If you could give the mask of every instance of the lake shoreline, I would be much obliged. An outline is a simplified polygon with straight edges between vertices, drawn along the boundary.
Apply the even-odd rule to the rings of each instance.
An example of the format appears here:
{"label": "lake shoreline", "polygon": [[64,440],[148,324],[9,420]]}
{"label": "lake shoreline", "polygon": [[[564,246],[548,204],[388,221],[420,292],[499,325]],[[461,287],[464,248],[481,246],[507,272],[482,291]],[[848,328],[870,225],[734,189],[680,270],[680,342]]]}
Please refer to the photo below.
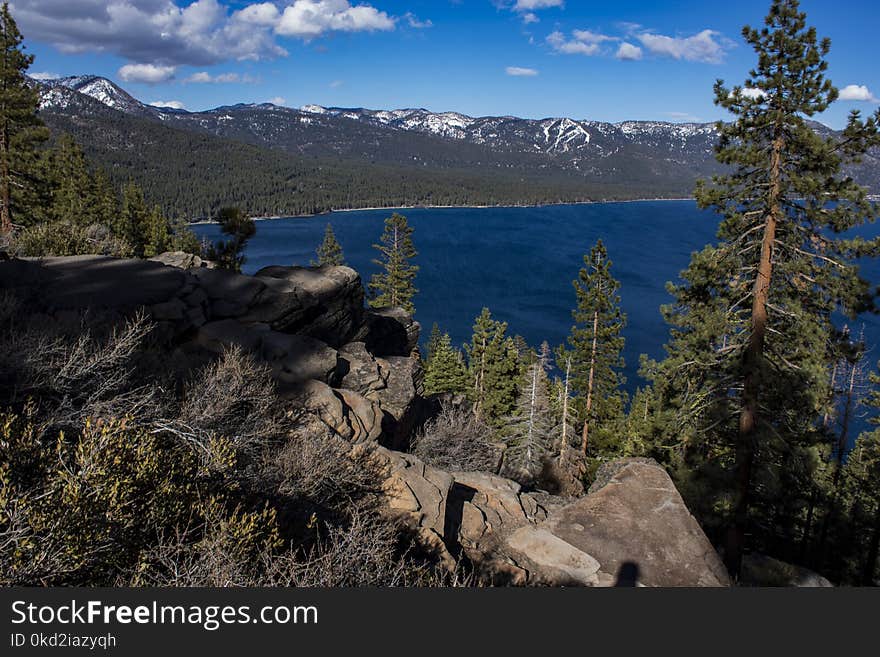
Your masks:
{"label": "lake shoreline", "polygon": [[[438,209],[519,209],[570,206],[632,203],[693,201],[695,197],[682,197],[678,198],[646,198],[619,200],[586,201],[532,204],[504,205],[420,205],[398,206],[384,206],[334,209],[318,213],[294,215],[252,216],[248,218],[254,221],[268,221],[282,219],[308,219],[338,213],[346,213],[364,211],[387,211],[421,209],[429,210]],[[211,225],[219,223],[213,220],[203,220],[199,221],[189,222],[189,225]]]}

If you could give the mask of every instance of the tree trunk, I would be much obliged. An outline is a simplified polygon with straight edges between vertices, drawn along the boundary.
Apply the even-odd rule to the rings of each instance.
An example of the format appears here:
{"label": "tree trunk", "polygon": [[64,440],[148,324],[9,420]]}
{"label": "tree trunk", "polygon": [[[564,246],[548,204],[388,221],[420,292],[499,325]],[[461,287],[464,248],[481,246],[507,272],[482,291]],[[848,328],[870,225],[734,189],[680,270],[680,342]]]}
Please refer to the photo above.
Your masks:
{"label": "tree trunk", "polygon": [[781,159],[784,141],[778,133],[773,142],[770,169],[769,207],[765,220],[758,269],[753,288],[753,301],[751,313],[751,330],[743,361],[744,367],[744,381],[736,450],[736,462],[733,523],[728,530],[725,554],[726,565],[734,579],[739,576],[744,547],[748,519],[750,487],[759,414],[759,397],[761,389],[761,376],[768,318],[767,309],[773,266],[773,250],[777,225],[781,218],[780,196],[781,192]]}
{"label": "tree trunk", "polygon": [[564,387],[562,419],[562,435],[560,448],[559,461],[560,465],[563,463],[566,450],[568,446],[567,429],[568,408],[569,400],[569,386],[571,359],[569,356],[566,360],[566,369]]}
{"label": "tree trunk", "polygon": [[481,416],[484,388],[485,361],[486,351],[486,342],[485,337],[482,340],[482,349],[480,359],[480,366],[475,387],[477,392],[477,398],[474,407],[474,411],[475,417],[479,419]]}
{"label": "tree trunk", "polygon": [[536,401],[537,377],[537,366],[533,366],[531,391],[530,400],[530,410],[528,426],[527,445],[527,451],[526,460],[529,468],[531,467],[534,426],[535,407]]}
{"label": "tree trunk", "polygon": [[0,130],[0,236],[6,235],[10,233],[12,228],[11,213],[10,173],[9,134],[8,127],[5,123]]}
{"label": "tree trunk", "polygon": [[592,406],[592,398],[597,350],[598,326],[598,310],[594,311],[593,334],[590,364],[588,379],[585,416],[582,432],[582,452],[587,456],[590,413]]}

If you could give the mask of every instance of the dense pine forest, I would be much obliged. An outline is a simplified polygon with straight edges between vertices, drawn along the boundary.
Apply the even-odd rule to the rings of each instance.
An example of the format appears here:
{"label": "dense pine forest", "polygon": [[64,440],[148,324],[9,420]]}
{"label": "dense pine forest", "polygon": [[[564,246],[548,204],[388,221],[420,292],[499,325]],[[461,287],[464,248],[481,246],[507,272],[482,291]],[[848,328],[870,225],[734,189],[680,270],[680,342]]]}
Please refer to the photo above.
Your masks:
{"label": "dense pine forest", "polygon": [[690,192],[688,184],[645,181],[643,185],[585,181],[582,176],[555,172],[522,174],[488,170],[476,171],[452,166],[427,170],[381,162],[368,165],[354,159],[295,155],[242,142],[180,130],[96,106],[92,113],[74,118],[60,113],[43,113],[54,135],[70,134],[84,147],[92,165],[104,169],[116,186],[132,180],[142,188],[148,200],[160,206],[165,213],[190,219],[211,219],[222,206],[239,205],[251,216],[293,216],[313,214],[342,208],[405,207],[424,205],[533,205],[594,200],[684,196]]}
{"label": "dense pine forest", "polygon": [[[818,35],[795,0],[774,0],[762,26],[742,29],[757,61],[741,82],[714,86],[715,103],[734,118],[719,126],[718,175],[695,186],[696,203],[717,217],[717,241],[694,254],[680,281],[668,284],[670,303],[659,309],[669,326],[664,358],[640,362],[647,385],[628,396],[622,372],[625,326],[613,256],[599,240],[572,274],[572,328],[565,345],[529,345],[486,307],[474,321],[471,342],[459,346],[435,323],[422,358],[425,395],[443,409],[416,431],[407,447],[427,464],[454,471],[491,471],[532,490],[577,497],[585,493],[604,464],[621,457],[651,458],[667,470],[736,582],[747,554],[758,553],[815,570],[837,584],[876,585],[880,573],[880,429],[851,436],[857,406],[880,428],[880,382],[861,337],[845,327],[860,313],[877,311],[878,281],[863,280],[856,261],[880,256],[880,239],[849,238],[847,232],[877,218],[880,208],[846,172],[870,149],[880,146],[880,113],[865,118],[853,111],[841,135],[818,135],[809,122],[839,98],[827,74],[831,43]],[[240,272],[247,241],[257,229],[247,215],[317,213],[336,207],[474,203],[501,204],[514,199],[538,203],[595,198],[609,189],[531,179],[381,166],[366,173],[345,160],[300,157],[168,128],[127,116],[103,140],[95,138],[95,125],[53,119],[51,135],[39,116],[37,91],[25,78],[30,61],[7,5],[2,11],[4,60],[0,124],[11,139],[0,141],[0,238],[7,257],[98,253],[143,258],[180,250]],[[0,536],[17,531],[29,537],[50,531],[46,509],[30,497],[25,519],[12,516],[10,500],[37,480],[90,521],[98,522],[64,486],[66,474],[50,459],[52,450],[65,448],[57,426],[86,442],[102,431],[118,460],[142,460],[119,475],[132,500],[152,486],[162,490],[156,526],[168,532],[184,514],[173,498],[178,492],[203,515],[202,533],[177,548],[205,554],[214,542],[242,536],[243,561],[255,568],[245,581],[278,584],[278,570],[264,571],[266,555],[296,544],[269,507],[274,495],[230,467],[183,456],[174,472],[158,475],[164,444],[136,422],[139,406],[105,405],[116,414],[100,427],[78,415],[61,426],[40,415],[46,409],[17,393],[4,395],[0,429]],[[417,236],[403,215],[394,213],[375,243],[378,271],[368,283],[368,303],[376,312],[393,307],[412,315],[418,285]],[[89,531],[65,525],[89,566],[75,570],[77,583],[166,583],[149,568],[135,570],[146,535],[122,532],[127,553],[105,573],[88,560]],[[226,357],[213,371],[217,388],[227,375],[241,394],[256,397],[264,426],[281,420],[270,413],[263,389],[247,392],[249,369]],[[185,224],[192,217],[218,218],[225,238],[216,244],[200,244]],[[328,268],[345,265],[345,255],[329,224],[313,265]],[[408,552],[393,576],[411,583],[451,584],[448,574],[418,575]],[[4,547],[2,582],[29,581],[21,553]],[[362,519],[339,499],[319,510],[347,531]],[[127,164],[108,167],[108,152],[126,142]],[[16,342],[11,314],[4,325],[8,344]],[[320,464],[334,457],[329,452],[310,455]],[[157,162],[175,175],[157,176]],[[641,189],[640,197],[669,191]],[[395,551],[390,538],[381,550]]]}

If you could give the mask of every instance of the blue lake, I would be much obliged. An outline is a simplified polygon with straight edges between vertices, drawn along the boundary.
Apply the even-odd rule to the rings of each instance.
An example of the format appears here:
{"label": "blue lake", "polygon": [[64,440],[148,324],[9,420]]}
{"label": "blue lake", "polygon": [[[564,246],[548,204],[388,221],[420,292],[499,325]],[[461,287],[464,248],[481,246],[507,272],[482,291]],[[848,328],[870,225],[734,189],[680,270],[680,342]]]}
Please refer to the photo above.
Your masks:
{"label": "blue lake", "polygon": [[[534,347],[546,340],[554,347],[564,341],[571,326],[571,311],[575,303],[572,283],[583,263],[582,257],[600,237],[607,245],[615,276],[621,281],[621,304],[628,317],[625,352],[627,387],[631,390],[642,383],[637,374],[639,354],[661,358],[668,331],[658,307],[671,300],[664,286],[687,267],[692,252],[715,240],[717,216],[697,209],[693,201],[647,201],[642,202],[549,206],[533,208],[400,209],[414,228],[413,240],[418,251],[416,318],[422,323],[424,340],[436,321],[458,345],[470,340],[473,320],[486,305],[496,318],[508,322],[510,334],[520,334]],[[366,282],[375,271],[373,243],[377,241],[390,210],[336,212],[315,217],[258,221],[258,232],[247,247],[246,274],[271,264],[310,264],[327,223],[331,223],[349,264],[359,271]],[[876,316],[863,317],[872,364],[879,358],[876,346],[880,341],[880,322]],[[880,285],[880,262],[864,263],[864,276]],[[220,235],[217,225],[196,225],[195,232],[210,239]],[[859,231],[866,235],[877,234],[877,226],[869,226]]]}

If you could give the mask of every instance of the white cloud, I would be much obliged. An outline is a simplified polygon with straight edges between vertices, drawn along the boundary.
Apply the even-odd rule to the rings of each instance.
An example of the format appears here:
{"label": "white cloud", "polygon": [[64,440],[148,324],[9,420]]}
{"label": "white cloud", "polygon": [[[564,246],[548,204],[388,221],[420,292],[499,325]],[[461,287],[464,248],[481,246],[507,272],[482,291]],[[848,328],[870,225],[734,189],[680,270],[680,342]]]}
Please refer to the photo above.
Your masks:
{"label": "white cloud", "polygon": [[429,19],[422,21],[415,15],[411,12],[407,12],[404,16],[407,21],[409,26],[415,29],[424,29],[433,27],[433,22]]}
{"label": "white cloud", "polygon": [[562,32],[556,31],[546,37],[547,43],[557,52],[565,54],[579,54],[589,56],[599,54],[602,41],[596,39],[604,35],[596,35],[590,32],[584,31],[580,31],[584,34],[589,35],[590,40],[584,41],[577,38],[567,39]]}
{"label": "white cloud", "polygon": [[234,12],[219,0],[184,0],[184,7],[171,0],[28,0],[16,3],[15,16],[23,32],[31,39],[52,44],[65,53],[102,52],[115,54],[136,63],[201,66],[228,60],[269,58],[285,55],[286,51],[276,43],[271,26],[266,24],[271,14],[270,3],[252,4]]}
{"label": "white cloud", "polygon": [[874,103],[880,103],[880,99],[879,99],[873,95],[867,86],[861,85],[850,84],[841,89],[839,93],[839,99],[847,101],[858,101]]}
{"label": "white cloud", "polygon": [[34,72],[29,74],[30,77],[36,80],[46,81],[47,80],[53,80],[57,79],[61,77],[59,74],[50,72]]}
{"label": "white cloud", "polygon": [[[66,53],[99,52],[111,53],[137,64],[206,66],[232,60],[258,60],[286,56],[288,51],[279,44],[279,36],[310,40],[331,32],[348,32],[393,30],[398,19],[366,3],[353,5],[347,0],[286,0],[255,2],[224,0],[18,0],[13,7],[17,22],[29,39],[51,44]],[[426,27],[431,21],[421,21],[409,13],[410,25]]]}
{"label": "white cloud", "polygon": [[342,80],[334,80],[329,83],[329,87],[332,88],[338,88],[344,85],[344,81]]}
{"label": "white cloud", "polygon": [[180,110],[185,109],[185,105],[180,101],[174,100],[169,101],[154,101],[149,103],[150,106],[161,108],[169,108],[176,109]]}
{"label": "white cloud", "polygon": [[615,57],[620,60],[627,61],[636,61],[642,59],[643,53],[641,48],[627,42],[622,42],[618,48]]}
{"label": "white cloud", "polygon": [[593,32],[589,30],[574,30],[572,33],[575,39],[580,42],[590,44],[600,44],[609,41],[615,41],[620,40],[616,37],[613,37],[598,33]]}
{"label": "white cloud", "polygon": [[675,59],[708,63],[720,63],[723,59],[725,52],[735,44],[722,37],[719,32],[710,29],[706,29],[691,37],[671,37],[650,32],[643,32],[637,35],[638,39],[649,52],[656,55],[670,57]]}
{"label": "white cloud", "polygon": [[267,27],[274,27],[280,17],[280,13],[277,7],[273,3],[268,2],[250,5],[235,13],[234,16],[239,21],[250,24]]}
{"label": "white cloud", "polygon": [[275,27],[275,32],[280,35],[291,36],[308,40],[330,32],[386,31],[395,29],[396,19],[369,5],[352,6],[347,0],[295,0],[292,4],[286,7]]}
{"label": "white cloud", "polygon": [[271,98],[266,102],[274,105],[281,106],[286,105],[287,100],[283,97],[278,96]]}
{"label": "white cloud", "polygon": [[183,81],[189,83],[204,84],[213,83],[217,84],[228,83],[253,83],[257,80],[249,75],[241,75],[237,73],[231,72],[214,75],[204,71],[191,74]]}
{"label": "white cloud", "polygon": [[563,7],[564,3],[563,0],[517,0],[513,6],[513,10],[519,12],[526,12],[539,9],[558,7]]}
{"label": "white cloud", "polygon": [[522,20],[524,24],[528,24],[540,22],[539,17],[535,13],[529,12],[522,15]]}
{"label": "white cloud", "polygon": [[508,76],[521,77],[533,77],[539,74],[537,70],[532,68],[518,67],[514,66],[510,66],[505,69],[505,71]]}
{"label": "white cloud", "polygon": [[123,81],[130,82],[140,82],[154,84],[169,80],[175,75],[176,67],[150,64],[128,64],[123,66],[119,69],[118,74]]}

